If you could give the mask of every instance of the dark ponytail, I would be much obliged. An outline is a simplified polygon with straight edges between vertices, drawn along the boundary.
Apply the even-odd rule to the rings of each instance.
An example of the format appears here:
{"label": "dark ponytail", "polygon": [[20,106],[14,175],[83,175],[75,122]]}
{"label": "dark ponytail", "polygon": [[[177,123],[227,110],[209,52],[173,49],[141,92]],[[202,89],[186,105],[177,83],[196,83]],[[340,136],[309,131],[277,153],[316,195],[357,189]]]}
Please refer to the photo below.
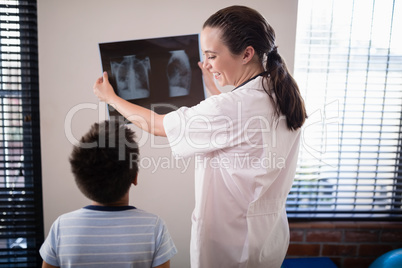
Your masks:
{"label": "dark ponytail", "polygon": [[303,100],[296,82],[290,74],[282,57],[278,54],[275,42],[275,34],[274,29],[270,26],[262,15],[255,10],[244,6],[231,6],[218,11],[209,18],[204,24],[203,28],[208,27],[222,29],[222,41],[234,55],[238,55],[244,51],[248,46],[252,46],[255,50],[261,64],[266,60],[265,72],[264,77],[270,81],[269,88],[264,88],[267,93],[276,105],[275,110],[278,117],[281,113],[286,116],[287,126],[290,130],[295,130],[301,127],[307,117]]}
{"label": "dark ponytail", "polygon": [[276,112],[278,116],[281,113],[286,116],[287,123],[287,127],[292,130],[295,130],[301,127],[307,117],[303,99],[300,93],[297,83],[288,71],[287,67],[284,61],[277,51],[276,45],[267,55],[266,72],[266,76],[270,78],[270,89],[265,89],[265,90],[276,105]]}

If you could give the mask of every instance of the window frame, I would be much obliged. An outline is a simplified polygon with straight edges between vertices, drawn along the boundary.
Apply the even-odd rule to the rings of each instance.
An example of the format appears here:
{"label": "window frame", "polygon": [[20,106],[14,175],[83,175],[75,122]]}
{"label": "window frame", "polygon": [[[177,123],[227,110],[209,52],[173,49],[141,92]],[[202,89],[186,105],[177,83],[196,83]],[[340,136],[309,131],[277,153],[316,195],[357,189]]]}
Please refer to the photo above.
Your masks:
{"label": "window frame", "polygon": [[[39,254],[39,249],[44,240],[41,157],[39,105],[38,55],[37,24],[37,0],[16,1],[4,0],[0,2],[1,29],[2,33],[1,39],[11,40],[6,45],[0,44],[1,47],[7,49],[0,49],[0,65],[1,131],[0,135],[3,146],[0,163],[2,171],[0,179],[0,205],[3,212],[0,217],[0,241],[5,242],[0,245],[0,266],[5,265],[9,267],[41,267],[42,260]],[[6,60],[13,62],[11,66],[6,64]],[[14,130],[18,134],[8,134]]]}
{"label": "window frame", "polygon": [[[342,172],[338,167],[338,177],[333,176],[333,181],[336,180],[335,188],[330,182],[327,186],[323,183],[325,176],[323,173],[328,172],[323,169],[317,168],[314,172],[318,179],[317,181],[310,179],[303,180],[302,177],[309,172],[305,165],[307,156],[306,149],[302,146],[306,146],[306,142],[303,138],[306,138],[305,131],[308,126],[308,120],[314,120],[311,110],[306,124],[302,129],[302,142],[299,158],[299,162],[296,174],[295,182],[289,194],[287,202],[287,207],[288,217],[290,221],[303,221],[307,220],[311,221],[330,220],[353,220],[376,221],[380,220],[391,221],[400,221],[402,218],[401,202],[402,188],[402,133],[402,102],[399,108],[399,120],[398,132],[393,133],[399,137],[392,139],[395,143],[394,171],[393,176],[387,179],[393,181],[392,185],[386,185],[393,190],[389,189],[383,192],[388,195],[392,195],[391,201],[385,205],[390,208],[385,210],[375,209],[362,209],[358,201],[360,201],[357,193],[362,193],[362,191],[357,190],[359,185],[359,177],[354,178],[356,186],[356,198],[355,203],[345,203],[345,207],[348,205],[354,209],[340,209],[335,207],[342,207],[336,198],[338,198],[338,193],[341,193],[340,186],[343,182]],[[320,42],[319,37],[315,36],[312,29],[305,49],[308,56],[303,58],[301,55],[302,50],[300,45],[301,41],[299,25],[298,26],[298,35],[296,43],[295,78],[298,81],[303,97],[312,97],[311,91],[309,96],[307,92],[311,90],[305,86],[309,80],[304,78],[305,72],[309,75],[309,71],[315,72],[310,64],[317,60],[318,56],[318,47],[313,45]],[[334,21],[334,6],[336,1],[332,0],[311,2],[315,0],[299,0],[299,12],[303,5],[307,3],[315,8],[319,6],[317,2],[331,7],[330,21],[331,25],[327,28],[323,25],[315,25],[316,29],[321,27],[323,37],[328,38],[327,54],[324,53],[321,60],[323,63],[320,69],[315,70],[317,74],[321,72],[321,77],[326,77],[326,83],[328,84],[329,76],[335,72],[331,63],[330,58],[334,56],[332,49],[337,48],[332,42],[335,41],[336,33],[333,29]],[[353,49],[357,49],[353,46],[352,37],[353,17],[357,4],[362,4],[357,0],[353,0],[351,11],[352,17],[350,23],[349,33],[344,34],[349,37],[347,62],[344,62],[348,71],[352,70],[353,60]],[[342,100],[337,103],[331,98],[327,103],[323,103],[321,107],[321,115],[323,120],[337,117],[335,114],[336,109],[330,109],[331,105],[340,107],[345,109],[346,105]],[[388,62],[385,70],[383,70],[387,75],[392,73],[389,62],[391,46],[392,26],[395,21],[395,11],[396,7],[402,7],[401,0],[390,0],[387,2],[392,2],[392,14],[389,33],[390,32],[388,52]],[[337,132],[339,136],[343,137],[344,133],[347,133],[348,129],[345,129],[345,110],[340,109],[340,115],[338,119],[342,122],[341,127]],[[366,81],[370,76],[370,56],[375,57],[376,55],[371,52],[372,39],[370,39],[367,56],[367,66]],[[379,4],[384,4],[380,1],[373,0],[367,3],[368,7],[372,3],[371,26],[371,33],[373,30],[374,13]],[[339,163],[333,162],[328,162],[322,155],[326,152],[317,153],[320,163],[316,165],[341,165],[341,157],[339,157]],[[298,20],[309,21],[311,27],[313,19],[309,18],[303,17],[298,13]],[[377,192],[377,183],[381,182],[379,175],[379,179],[374,178],[372,185]],[[339,155],[343,154],[342,140],[337,150]],[[327,142],[331,138],[337,140],[332,136],[328,137],[323,137],[323,142]],[[374,193],[372,204],[376,208],[376,193]],[[397,55],[402,67],[402,53]],[[343,6],[343,12],[349,12],[349,7]],[[402,82],[398,82],[397,89],[402,89]],[[335,141],[330,149],[335,151],[336,143]],[[387,80],[386,79],[383,92],[386,92]],[[361,164],[360,162],[356,165],[358,172]],[[365,119],[364,114],[366,110],[363,110],[362,121]],[[329,202],[325,210],[323,203]],[[364,156],[364,151],[359,153],[360,157]],[[331,204],[331,200],[335,200],[335,204]],[[310,9],[310,15],[315,14]],[[329,86],[325,88],[327,94]],[[324,136],[324,129],[320,134]],[[352,72],[346,75],[353,76]],[[329,198],[326,200],[325,192]],[[333,197],[335,191],[337,197]],[[348,40],[342,40],[344,43]],[[308,108],[308,101],[306,103]]]}

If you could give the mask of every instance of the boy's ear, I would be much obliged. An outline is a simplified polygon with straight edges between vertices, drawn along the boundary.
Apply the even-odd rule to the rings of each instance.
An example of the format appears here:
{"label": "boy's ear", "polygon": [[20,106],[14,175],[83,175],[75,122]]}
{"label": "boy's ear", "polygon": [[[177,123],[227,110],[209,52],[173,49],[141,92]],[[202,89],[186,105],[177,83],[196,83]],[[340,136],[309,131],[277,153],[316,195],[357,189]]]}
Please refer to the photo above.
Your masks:
{"label": "boy's ear", "polygon": [[132,184],[137,185],[137,182],[138,172],[134,179],[132,183]]}

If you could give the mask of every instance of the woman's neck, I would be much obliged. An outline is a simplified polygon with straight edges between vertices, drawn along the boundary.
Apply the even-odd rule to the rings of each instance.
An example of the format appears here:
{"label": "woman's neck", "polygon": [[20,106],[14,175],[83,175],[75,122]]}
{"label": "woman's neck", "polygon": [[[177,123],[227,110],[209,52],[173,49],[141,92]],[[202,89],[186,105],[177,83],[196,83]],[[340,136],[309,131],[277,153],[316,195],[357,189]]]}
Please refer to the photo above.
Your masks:
{"label": "woman's neck", "polygon": [[259,63],[255,62],[249,62],[249,63],[245,65],[242,71],[242,73],[240,77],[236,82],[234,86],[237,87],[238,87],[254,77],[255,77],[264,72],[264,68]]}

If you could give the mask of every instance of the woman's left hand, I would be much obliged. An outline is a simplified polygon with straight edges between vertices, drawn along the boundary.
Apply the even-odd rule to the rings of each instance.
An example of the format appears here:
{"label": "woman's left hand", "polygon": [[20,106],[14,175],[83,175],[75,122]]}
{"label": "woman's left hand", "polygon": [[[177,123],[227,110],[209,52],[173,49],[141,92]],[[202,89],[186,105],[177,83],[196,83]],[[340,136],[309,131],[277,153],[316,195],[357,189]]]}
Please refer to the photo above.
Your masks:
{"label": "woman's left hand", "polygon": [[212,95],[216,95],[221,93],[219,89],[217,87],[214,81],[213,75],[208,69],[204,67],[203,62],[198,62],[198,65],[202,72],[204,79],[204,81],[205,85],[211,94]]}
{"label": "woman's left hand", "polygon": [[98,98],[101,101],[103,101],[109,104],[112,104],[113,100],[117,96],[115,92],[108,79],[108,75],[107,72],[104,72],[102,77],[98,78],[95,83],[93,87],[94,93]]}

